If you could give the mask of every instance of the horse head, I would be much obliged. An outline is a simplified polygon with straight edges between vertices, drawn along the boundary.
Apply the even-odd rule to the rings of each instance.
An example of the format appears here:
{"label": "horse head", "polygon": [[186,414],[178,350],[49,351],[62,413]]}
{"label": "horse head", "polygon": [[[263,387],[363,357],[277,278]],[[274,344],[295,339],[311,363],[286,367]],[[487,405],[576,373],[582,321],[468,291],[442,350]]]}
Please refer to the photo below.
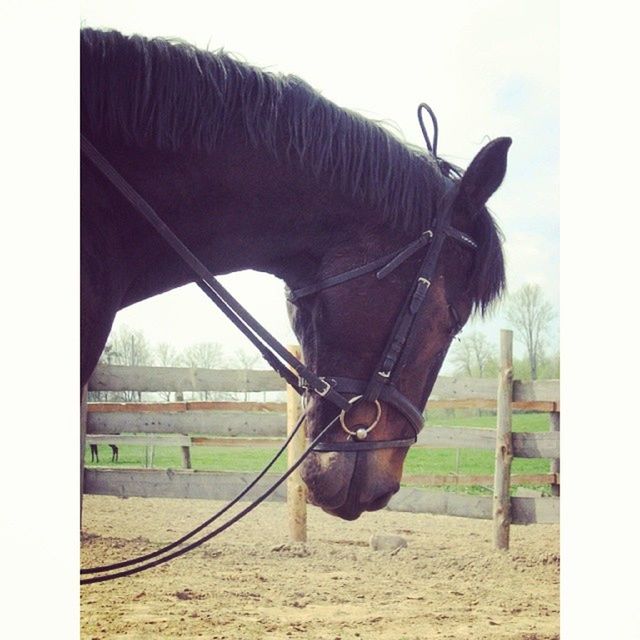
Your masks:
{"label": "horse head", "polygon": [[[421,425],[419,421],[451,341],[477,307],[483,312],[504,287],[504,267],[498,232],[484,205],[505,176],[509,138],[497,138],[482,148],[465,172],[448,173],[445,188],[429,228],[417,235],[383,225],[363,225],[354,236],[326,249],[313,278],[290,284],[288,309],[292,326],[299,340],[306,365],[351,399],[352,407],[344,412],[316,393],[307,394],[307,437],[312,440],[340,412],[340,424],[327,433],[323,447],[309,455],[301,469],[311,502],[344,519],[356,519],[363,511],[383,508],[399,488],[404,459]],[[423,274],[426,263],[429,279]]]}

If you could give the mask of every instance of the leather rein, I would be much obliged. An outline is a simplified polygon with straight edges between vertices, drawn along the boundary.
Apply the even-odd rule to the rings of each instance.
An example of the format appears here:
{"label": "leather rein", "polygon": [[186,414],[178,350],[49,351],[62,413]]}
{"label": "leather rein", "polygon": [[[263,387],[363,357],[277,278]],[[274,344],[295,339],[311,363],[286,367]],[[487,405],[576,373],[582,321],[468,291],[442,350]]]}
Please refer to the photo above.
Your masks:
{"label": "leather rein", "polygon": [[[81,133],[81,152],[155,229],[197,276],[197,284],[203,291],[256,347],[272,368],[301,395],[307,391],[327,400],[338,408],[341,427],[350,438],[342,442],[315,442],[314,451],[356,451],[389,448],[407,448],[415,442],[425,422],[422,413],[394,384],[394,374],[409,338],[416,317],[426,300],[446,238],[450,238],[471,249],[477,249],[477,243],[466,234],[451,226],[455,189],[450,190],[443,199],[443,210],[432,229],[425,230],[420,236],[396,252],[381,257],[366,264],[302,287],[287,291],[287,299],[294,304],[300,299],[375,271],[377,279],[383,279],[413,255],[426,248],[426,252],[374,372],[369,381],[337,376],[319,376],[295,357],[240,304],[166,224],[149,204],[122,176],[85,136]],[[413,429],[413,437],[393,440],[368,440],[367,436],[376,426],[381,414],[380,401],[388,403],[404,416]],[[443,174],[461,176],[457,169],[437,157],[437,120],[428,105],[421,104],[418,109],[418,117],[429,151],[433,153]],[[353,430],[345,424],[346,415],[360,399],[375,404],[378,415],[370,425],[357,425]],[[432,119],[434,130],[434,145],[430,141],[422,117],[422,109],[426,109]],[[456,334],[459,329],[459,319],[456,315]]]}

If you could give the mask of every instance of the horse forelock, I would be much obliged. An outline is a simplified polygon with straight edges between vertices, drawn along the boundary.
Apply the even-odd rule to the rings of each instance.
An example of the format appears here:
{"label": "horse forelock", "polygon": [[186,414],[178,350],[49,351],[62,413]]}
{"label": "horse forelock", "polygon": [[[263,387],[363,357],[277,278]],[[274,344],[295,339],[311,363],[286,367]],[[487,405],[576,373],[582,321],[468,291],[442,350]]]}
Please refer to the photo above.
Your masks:
{"label": "horse forelock", "polygon": [[[383,223],[414,233],[422,231],[432,222],[449,180],[442,175],[433,156],[402,142],[380,124],[340,107],[323,97],[298,77],[267,72],[240,61],[225,51],[204,51],[184,42],[123,35],[117,32],[82,29],[81,34],[81,102],[82,128],[86,133],[108,138],[135,147],[148,147],[172,151],[180,150],[211,151],[219,147],[230,128],[240,128],[249,144],[262,147],[277,160],[295,162],[345,195],[377,212]],[[475,305],[483,310],[499,295],[504,283],[504,270],[498,230],[489,213],[483,212],[478,226],[486,237],[480,239],[476,271],[479,275],[472,284]]]}

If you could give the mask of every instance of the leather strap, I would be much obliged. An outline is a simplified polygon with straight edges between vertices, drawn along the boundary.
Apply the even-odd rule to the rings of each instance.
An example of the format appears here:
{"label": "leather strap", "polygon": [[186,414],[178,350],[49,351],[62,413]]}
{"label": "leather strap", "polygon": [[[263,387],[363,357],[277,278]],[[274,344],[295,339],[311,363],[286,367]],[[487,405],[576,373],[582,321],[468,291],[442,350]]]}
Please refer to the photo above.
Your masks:
{"label": "leather strap", "polygon": [[478,249],[477,243],[469,236],[465,233],[451,226],[447,226],[444,231],[449,237],[474,250]]}
{"label": "leather strap", "polygon": [[376,450],[392,448],[408,448],[417,441],[413,438],[408,439],[386,440],[381,441],[371,440],[348,440],[340,442],[329,442],[325,441],[319,442],[313,447],[313,451],[324,452],[356,452],[364,450]]}
{"label": "leather strap", "polygon": [[[424,418],[422,414],[409,399],[400,392],[392,383],[382,388],[379,399],[389,404],[399,411],[407,420],[415,432],[415,437],[420,432],[424,425]],[[364,395],[369,381],[340,376],[327,376],[323,378],[332,385],[331,386],[343,394],[358,395]]]}
{"label": "leather strap", "polygon": [[301,298],[331,287],[342,284],[380,268],[376,274],[377,279],[382,279],[422,248],[429,243],[433,234],[430,230],[426,230],[421,236],[398,251],[385,255],[361,266],[320,280],[313,284],[287,291],[287,297],[290,302],[294,302]]}
{"label": "leather strap", "polygon": [[453,206],[456,190],[452,188],[443,199],[443,212],[436,225],[431,243],[415,278],[413,288],[409,292],[402,309],[396,321],[364,395],[367,400],[373,401],[381,397],[382,389],[391,382],[395,367],[399,360],[408,340],[416,315],[423,305],[436,272],[437,266],[453,213]]}
{"label": "leather strap", "polygon": [[301,298],[317,292],[346,282],[350,280],[366,274],[384,265],[390,260],[394,258],[396,253],[383,256],[371,262],[356,268],[323,279],[313,284],[291,290],[287,290],[286,296],[290,302],[294,302]]}

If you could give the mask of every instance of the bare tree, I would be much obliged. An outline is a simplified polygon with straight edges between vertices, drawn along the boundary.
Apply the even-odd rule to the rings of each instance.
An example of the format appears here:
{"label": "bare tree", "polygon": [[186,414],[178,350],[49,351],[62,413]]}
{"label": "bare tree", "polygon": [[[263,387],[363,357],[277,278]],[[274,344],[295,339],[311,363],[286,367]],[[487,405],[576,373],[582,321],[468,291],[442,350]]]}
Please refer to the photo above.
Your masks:
{"label": "bare tree", "polygon": [[455,366],[455,370],[456,374],[471,377],[473,376],[472,369],[472,351],[470,343],[466,336],[459,339],[454,345],[451,355],[452,362]]}
{"label": "bare tree", "polygon": [[[177,351],[174,346],[168,343],[164,342],[157,344],[154,350],[156,363],[157,365],[165,367],[179,367],[184,363],[182,354]],[[163,391],[158,394],[167,402],[171,401],[171,391]],[[175,399],[178,400],[178,394],[175,394]]]}
{"label": "bare tree", "polygon": [[495,353],[495,348],[481,331],[474,331],[460,339],[455,345],[452,354],[452,361],[456,368],[456,373],[473,377],[483,377],[495,375],[497,368]]}
{"label": "bare tree", "polygon": [[[109,344],[110,348],[108,357],[110,363],[131,366],[147,366],[153,364],[153,357],[152,350],[142,331],[132,329],[126,325],[122,325],[111,337]],[[119,399],[126,402],[137,401],[141,401],[141,392],[126,391],[119,393]]]}
{"label": "bare tree", "polygon": [[[237,349],[234,355],[234,359],[238,364],[240,368],[246,371],[251,369],[259,362],[261,357],[259,353],[255,352],[249,352],[242,349]],[[249,391],[244,391],[244,400],[245,402],[249,400]]]}
{"label": "bare tree", "polygon": [[545,300],[540,285],[525,284],[507,300],[506,317],[513,325],[516,337],[526,348],[529,364],[531,379],[535,381],[538,377],[538,369],[544,357],[544,351],[551,321],[556,316],[551,304]]}
{"label": "bare tree", "polygon": [[[191,367],[213,369],[222,367],[224,363],[224,353],[221,345],[213,342],[201,342],[190,345],[183,353],[183,360],[185,365]],[[201,391],[198,395],[201,400],[208,400],[213,399],[212,392],[206,391]]]}

